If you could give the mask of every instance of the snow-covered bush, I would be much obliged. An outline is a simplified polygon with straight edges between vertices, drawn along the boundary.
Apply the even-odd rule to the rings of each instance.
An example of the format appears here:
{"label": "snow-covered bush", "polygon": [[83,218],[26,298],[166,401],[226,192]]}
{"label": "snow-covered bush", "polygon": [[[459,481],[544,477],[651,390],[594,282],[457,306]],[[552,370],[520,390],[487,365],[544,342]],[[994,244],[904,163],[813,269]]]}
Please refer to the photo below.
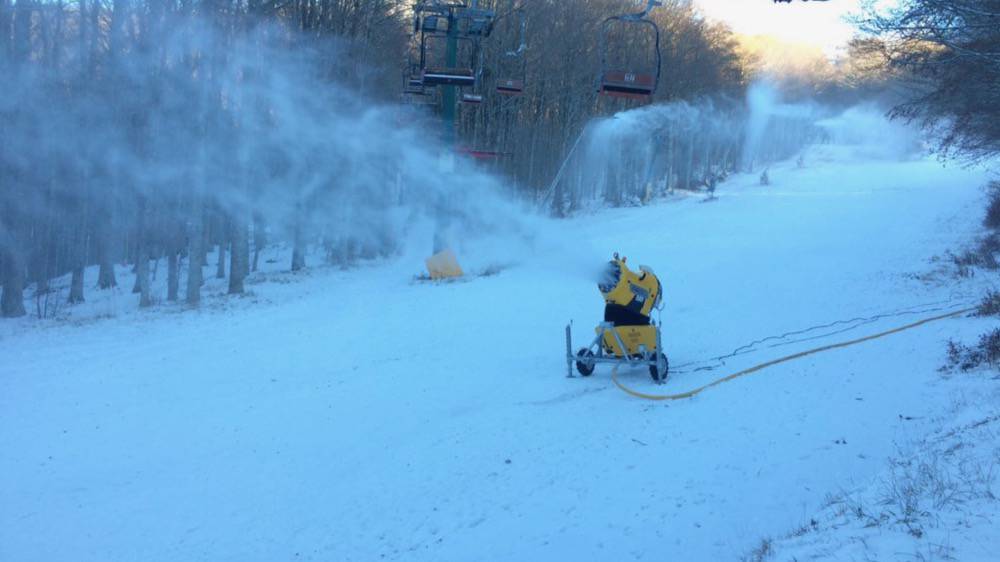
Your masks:
{"label": "snow-covered bush", "polygon": [[766,537],[761,540],[759,545],[746,554],[741,558],[742,562],[763,562],[771,558],[773,554],[773,543],[772,539]]}
{"label": "snow-covered bush", "polygon": [[983,222],[984,226],[992,230],[1000,230],[1000,181],[992,181],[988,187],[988,200],[986,214]]}
{"label": "snow-covered bush", "polygon": [[973,347],[950,339],[947,344],[947,361],[942,370],[951,371],[956,369],[966,372],[973,370],[985,364],[992,368],[1000,367],[1000,328],[996,328],[981,335],[979,340]]}
{"label": "snow-covered bush", "polygon": [[956,267],[958,277],[971,277],[974,273],[973,268],[978,268],[993,271],[1000,269],[1000,261],[996,258],[1000,251],[1000,234],[990,233],[979,240],[974,247],[968,249],[957,255],[951,253],[951,259]]}
{"label": "snow-covered bush", "polygon": [[978,306],[975,314],[978,316],[1000,316],[1000,292],[990,290],[985,295]]}

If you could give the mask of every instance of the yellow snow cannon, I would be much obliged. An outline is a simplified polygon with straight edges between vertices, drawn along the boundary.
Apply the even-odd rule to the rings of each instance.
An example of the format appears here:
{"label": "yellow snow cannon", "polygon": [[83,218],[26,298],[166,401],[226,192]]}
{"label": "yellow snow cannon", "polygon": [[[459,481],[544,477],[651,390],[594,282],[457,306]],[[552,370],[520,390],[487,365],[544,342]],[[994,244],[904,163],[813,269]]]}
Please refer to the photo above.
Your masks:
{"label": "yellow snow cannon", "polygon": [[660,325],[651,320],[652,311],[660,309],[662,290],[660,281],[650,268],[641,265],[638,273],[628,269],[626,258],[616,255],[606,266],[598,283],[598,287],[605,301],[604,321],[595,328],[596,336],[590,345],[573,353],[572,348],[571,326],[566,327],[568,377],[573,377],[573,366],[583,376],[592,375],[597,363],[625,364],[635,366],[647,365],[652,378],[657,382],[665,381],[669,367],[667,357],[662,351],[662,339]]}

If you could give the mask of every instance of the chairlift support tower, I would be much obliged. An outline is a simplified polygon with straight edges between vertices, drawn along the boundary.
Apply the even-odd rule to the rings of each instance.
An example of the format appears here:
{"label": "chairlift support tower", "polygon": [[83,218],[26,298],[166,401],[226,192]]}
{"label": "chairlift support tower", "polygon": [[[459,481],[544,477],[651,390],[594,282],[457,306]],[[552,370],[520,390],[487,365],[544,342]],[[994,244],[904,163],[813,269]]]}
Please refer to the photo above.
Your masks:
{"label": "chairlift support tower", "polygon": [[[458,88],[467,84],[466,79],[473,84],[478,80],[473,64],[471,75],[467,76],[455,72],[458,62],[459,46],[461,41],[469,41],[473,43],[473,53],[478,48],[478,40],[490,34],[495,16],[495,11],[478,8],[479,0],[471,0],[471,4],[465,0],[419,0],[414,7],[417,24],[415,31],[421,33],[421,71],[423,72],[424,86],[435,86],[440,89],[443,142],[446,148],[454,149],[456,138],[455,125],[457,116]],[[443,19],[447,26],[444,36],[445,46],[444,69],[433,69],[429,73],[426,63],[426,33],[437,33],[439,28],[435,23],[434,29],[428,30],[426,26],[428,20],[420,21],[423,16]]]}
{"label": "chairlift support tower", "polygon": [[[420,67],[423,87],[435,86],[440,90],[441,108],[442,142],[445,150],[454,155],[456,144],[456,125],[458,89],[466,77],[454,72],[458,64],[459,43],[463,40],[472,41],[476,50],[480,39],[490,35],[496,12],[478,8],[479,0],[471,0],[471,5],[465,0],[418,0],[414,5],[415,21],[415,33],[420,33]],[[445,71],[434,74],[427,74],[426,57],[427,22],[425,17],[435,18],[434,28],[430,33],[437,33],[437,18],[443,18],[448,26],[444,35],[445,46]],[[445,249],[442,223],[447,222],[447,217],[437,216],[432,250],[435,254]],[[477,77],[473,66],[470,78],[474,85]]]}

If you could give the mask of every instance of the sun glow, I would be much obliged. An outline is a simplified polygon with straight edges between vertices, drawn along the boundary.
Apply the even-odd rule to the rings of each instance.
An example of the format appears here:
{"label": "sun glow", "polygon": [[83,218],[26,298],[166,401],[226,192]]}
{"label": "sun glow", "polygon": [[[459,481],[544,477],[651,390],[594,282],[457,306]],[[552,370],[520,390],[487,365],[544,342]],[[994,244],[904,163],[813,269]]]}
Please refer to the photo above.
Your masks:
{"label": "sun glow", "polygon": [[825,2],[809,2],[775,3],[770,0],[694,0],[694,4],[709,18],[726,23],[737,33],[743,35],[765,35],[787,43],[799,43],[820,48],[829,57],[835,57],[841,52],[856,31],[853,25],[845,20],[845,16],[860,11],[862,0],[832,0]]}

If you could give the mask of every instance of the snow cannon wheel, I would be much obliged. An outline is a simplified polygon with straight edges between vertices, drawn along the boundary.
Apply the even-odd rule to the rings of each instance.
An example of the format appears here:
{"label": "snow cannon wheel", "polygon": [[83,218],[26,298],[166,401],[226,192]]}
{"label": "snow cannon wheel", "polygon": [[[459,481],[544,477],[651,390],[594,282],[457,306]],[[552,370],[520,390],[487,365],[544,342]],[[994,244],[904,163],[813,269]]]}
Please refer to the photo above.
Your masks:
{"label": "snow cannon wheel", "polygon": [[666,381],[669,371],[669,363],[666,355],[661,353],[660,356],[662,360],[665,367],[664,371],[661,375],[658,371],[657,365],[654,364],[649,366],[649,371],[652,378],[655,382],[662,382]]}
{"label": "snow cannon wheel", "polygon": [[577,371],[584,377],[590,376],[594,372],[596,365],[594,361],[588,359],[593,357],[594,353],[588,348],[582,348],[577,352],[577,357],[582,359],[576,362]]}

